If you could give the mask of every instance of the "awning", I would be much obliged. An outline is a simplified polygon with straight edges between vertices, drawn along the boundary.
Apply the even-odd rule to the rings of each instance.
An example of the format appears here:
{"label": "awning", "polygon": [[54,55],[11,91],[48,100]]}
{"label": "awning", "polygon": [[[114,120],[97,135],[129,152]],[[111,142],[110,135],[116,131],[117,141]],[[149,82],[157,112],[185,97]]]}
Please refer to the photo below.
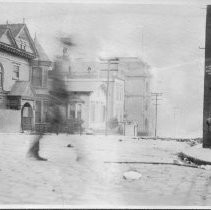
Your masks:
{"label": "awning", "polygon": [[33,98],[37,95],[36,94],[32,87],[31,86],[29,81],[16,81],[8,95],[9,96],[21,96],[23,98]]}

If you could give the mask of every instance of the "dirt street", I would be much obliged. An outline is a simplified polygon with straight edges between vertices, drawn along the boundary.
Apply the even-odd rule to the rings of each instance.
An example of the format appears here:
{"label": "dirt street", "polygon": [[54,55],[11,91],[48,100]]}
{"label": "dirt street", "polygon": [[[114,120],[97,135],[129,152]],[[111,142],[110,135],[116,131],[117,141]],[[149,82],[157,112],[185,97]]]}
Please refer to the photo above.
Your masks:
{"label": "dirt street", "polygon": [[[0,184],[1,188],[0,195],[0,205],[15,204],[21,205],[28,204],[56,205],[101,206],[131,206],[184,205],[192,206],[199,205],[211,205],[211,175],[209,170],[205,170],[198,168],[191,168],[173,165],[158,165],[134,163],[126,163],[120,164],[115,162],[153,162],[172,163],[177,160],[176,153],[182,151],[190,146],[184,142],[153,140],[139,140],[128,137],[114,136],[110,136],[106,137],[102,136],[52,135],[47,135],[42,139],[40,155],[48,159],[48,161],[37,161],[26,158],[26,153],[33,136],[24,134],[0,134]],[[123,179],[124,172],[135,171],[142,176],[137,180]],[[66,146],[71,143],[71,147]]]}

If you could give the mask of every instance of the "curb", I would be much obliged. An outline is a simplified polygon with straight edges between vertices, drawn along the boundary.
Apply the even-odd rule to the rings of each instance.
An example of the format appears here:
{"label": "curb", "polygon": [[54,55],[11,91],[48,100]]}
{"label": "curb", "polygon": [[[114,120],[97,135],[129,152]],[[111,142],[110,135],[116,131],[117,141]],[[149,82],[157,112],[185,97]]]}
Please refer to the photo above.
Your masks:
{"label": "curb", "polygon": [[192,156],[188,155],[183,152],[179,152],[181,153],[178,153],[178,157],[182,159],[183,160],[186,158],[190,161],[197,165],[211,165],[211,162],[199,159]]}

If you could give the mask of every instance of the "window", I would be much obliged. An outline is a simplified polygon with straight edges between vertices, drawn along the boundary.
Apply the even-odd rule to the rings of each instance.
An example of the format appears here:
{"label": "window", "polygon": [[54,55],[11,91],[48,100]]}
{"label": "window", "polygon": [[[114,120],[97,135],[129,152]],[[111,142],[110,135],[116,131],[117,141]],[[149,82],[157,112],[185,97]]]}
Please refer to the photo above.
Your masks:
{"label": "window", "polygon": [[36,105],[35,116],[35,121],[36,123],[40,123],[41,121],[41,101],[36,101]]}
{"label": "window", "polygon": [[42,70],[43,69],[39,68],[36,67],[32,69],[32,85],[35,86],[41,87],[42,85]]}
{"label": "window", "polygon": [[75,119],[76,118],[75,111],[75,104],[71,104],[70,107],[70,112],[69,110],[70,117],[71,119]]}
{"label": "window", "polygon": [[116,100],[120,99],[119,98],[119,88],[120,87],[116,86]]}
{"label": "window", "polygon": [[22,39],[20,39],[19,44],[21,50],[22,48],[22,50],[26,51],[26,48],[27,42]]}
{"label": "window", "polygon": [[69,114],[69,118],[72,119],[77,119],[81,120],[82,114],[82,104],[70,104]]}
{"label": "window", "polygon": [[20,66],[16,64],[13,66],[13,72],[12,79],[14,80],[18,80],[19,78],[19,74]]}
{"label": "window", "polygon": [[34,67],[32,70],[32,85],[38,87],[47,87],[48,74],[48,70],[47,69],[37,68],[39,67]]}
{"label": "window", "polygon": [[46,122],[49,120],[48,117],[49,119],[48,114],[48,101],[44,101],[43,106],[43,121]]}
{"label": "window", "polygon": [[1,63],[0,64],[0,90],[4,89],[3,88],[3,67]]}
{"label": "window", "polygon": [[99,103],[99,122],[104,122],[104,105],[101,103],[103,102]]}
{"label": "window", "polygon": [[103,123],[105,120],[106,112],[106,108],[104,104],[103,106],[103,115],[102,119]]}
{"label": "window", "polygon": [[121,101],[123,101],[124,97],[124,90],[125,89],[121,88]]}
{"label": "window", "polygon": [[123,90],[122,86],[118,85],[116,87],[116,100],[121,101],[123,100]]}
{"label": "window", "polygon": [[9,97],[7,103],[7,105],[9,109],[20,110],[21,107],[20,100],[18,97]]}
{"label": "window", "polygon": [[22,48],[25,52],[26,50],[26,44],[22,43],[21,43],[20,47],[21,45],[21,50]]}
{"label": "window", "polygon": [[81,120],[82,104],[81,106],[81,104],[77,104],[77,119]]}
{"label": "window", "polygon": [[90,108],[90,120],[91,122],[95,122],[95,104],[96,103],[92,102]]}
{"label": "window", "polygon": [[46,70],[47,69],[43,70],[43,78],[42,85],[43,87],[47,87],[48,71]]}
{"label": "window", "polygon": [[122,88],[120,86],[120,101],[122,101]]}

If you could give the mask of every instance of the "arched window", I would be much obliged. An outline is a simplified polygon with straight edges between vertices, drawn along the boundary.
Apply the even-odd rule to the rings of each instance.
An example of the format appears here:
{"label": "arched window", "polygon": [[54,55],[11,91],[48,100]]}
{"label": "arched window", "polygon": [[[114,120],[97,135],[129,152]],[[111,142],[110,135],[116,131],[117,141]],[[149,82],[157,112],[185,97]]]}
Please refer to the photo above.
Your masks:
{"label": "arched window", "polygon": [[0,62],[0,91],[4,90],[3,89],[3,75],[4,77],[3,73],[4,75],[4,70],[2,65]]}

